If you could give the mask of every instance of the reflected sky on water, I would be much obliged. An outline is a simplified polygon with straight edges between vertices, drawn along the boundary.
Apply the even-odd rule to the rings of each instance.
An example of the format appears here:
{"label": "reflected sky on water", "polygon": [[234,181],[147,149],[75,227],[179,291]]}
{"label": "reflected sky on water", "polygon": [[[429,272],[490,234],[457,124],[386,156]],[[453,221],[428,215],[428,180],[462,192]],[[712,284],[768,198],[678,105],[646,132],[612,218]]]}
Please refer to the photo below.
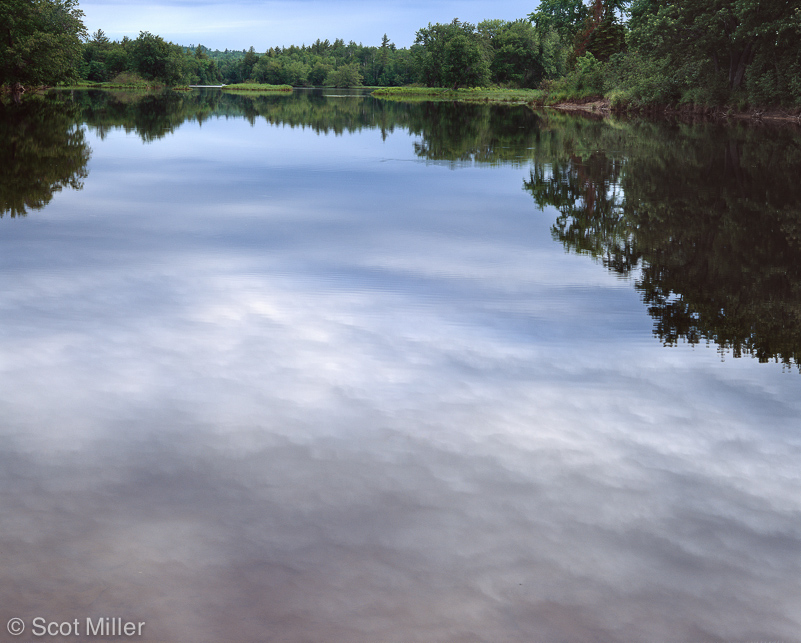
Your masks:
{"label": "reflected sky on water", "polygon": [[553,239],[556,207],[538,208],[522,184],[531,176],[526,162],[449,163],[414,152],[422,136],[399,126],[384,132],[372,127],[327,134],[278,122],[213,117],[181,123],[168,135],[145,144],[135,130],[86,130],[91,156],[82,191],[59,191],[45,208],[0,223],[2,280],[0,483],[3,617],[66,619],[106,616],[148,621],[143,639],[157,641],[801,641],[801,453],[799,373],[785,366],[719,353],[714,345],[663,347],[631,275],[618,275]]}

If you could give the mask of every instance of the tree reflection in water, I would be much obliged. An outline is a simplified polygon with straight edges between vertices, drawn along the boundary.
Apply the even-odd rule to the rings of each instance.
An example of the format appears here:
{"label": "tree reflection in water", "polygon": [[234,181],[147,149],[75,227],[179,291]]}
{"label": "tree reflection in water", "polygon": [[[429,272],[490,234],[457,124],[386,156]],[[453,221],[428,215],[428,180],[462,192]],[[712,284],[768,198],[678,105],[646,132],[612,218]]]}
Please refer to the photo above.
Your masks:
{"label": "tree reflection in water", "polygon": [[655,322],[654,334],[665,344],[714,342],[722,353],[731,352],[736,358],[748,353],[763,362],[774,359],[788,365],[801,366],[801,184],[801,139],[795,131],[738,126],[637,123],[576,123],[570,119],[559,119],[559,126],[548,132],[549,144],[538,154],[525,186],[539,207],[554,206],[560,212],[551,232],[570,251],[589,254],[620,275],[628,275],[637,269],[635,285]]}
{"label": "tree reflection in water", "polygon": [[571,251],[592,255],[617,274],[635,276],[635,285],[655,322],[654,334],[665,344],[712,342],[737,357],[748,353],[763,362],[774,359],[788,365],[801,366],[801,161],[801,136],[796,130],[735,125],[633,122],[534,112],[527,108],[441,102],[407,103],[375,100],[366,95],[327,97],[320,92],[297,92],[293,95],[235,95],[214,91],[184,93],[138,94],[78,91],[57,93],[19,105],[0,105],[0,162],[5,170],[0,177],[0,213],[20,216],[46,205],[62,187],[81,189],[91,151],[86,143],[84,126],[102,140],[111,129],[122,128],[149,143],[168,135],[184,122],[233,117],[337,135],[367,129],[381,130],[382,137],[399,128],[415,136],[414,154],[427,161],[451,166],[497,164],[531,167],[524,185],[540,208],[555,207],[559,213],[553,227],[553,236]]}
{"label": "tree reflection in water", "polygon": [[7,214],[13,217],[25,216],[29,210],[39,210],[49,203],[54,193],[66,187],[78,190],[83,188],[83,179],[87,177],[87,166],[91,152],[85,138],[85,131],[79,126],[81,110],[76,104],[59,100],[35,98],[21,104],[0,102],[0,167],[4,168],[0,174],[0,218]]}

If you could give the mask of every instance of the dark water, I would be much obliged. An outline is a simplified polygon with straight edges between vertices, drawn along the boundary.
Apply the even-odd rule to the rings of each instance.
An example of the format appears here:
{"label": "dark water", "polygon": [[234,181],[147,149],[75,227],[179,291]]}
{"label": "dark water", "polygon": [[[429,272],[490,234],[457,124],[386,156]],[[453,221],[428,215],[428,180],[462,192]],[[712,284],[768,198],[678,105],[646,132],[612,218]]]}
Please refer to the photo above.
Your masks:
{"label": "dark water", "polygon": [[[483,105],[377,102],[365,96],[300,92],[290,97],[244,97],[210,93],[141,96],[74,93],[0,108],[0,284],[0,640],[86,640],[86,618],[147,622],[137,640],[197,642],[801,641],[801,137],[794,129],[593,120]],[[36,623],[75,623],[81,635],[36,636]],[[1,625],[16,616],[26,631],[14,639]]]}

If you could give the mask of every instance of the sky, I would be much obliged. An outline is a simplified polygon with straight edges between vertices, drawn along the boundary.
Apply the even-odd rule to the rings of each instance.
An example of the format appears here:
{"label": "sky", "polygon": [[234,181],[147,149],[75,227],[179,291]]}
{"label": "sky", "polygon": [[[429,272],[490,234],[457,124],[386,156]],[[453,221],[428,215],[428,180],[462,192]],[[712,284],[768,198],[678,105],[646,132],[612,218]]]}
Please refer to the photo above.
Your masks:
{"label": "sky", "polygon": [[513,20],[525,17],[536,8],[537,0],[409,0],[397,2],[368,2],[364,0],[240,0],[228,3],[217,0],[146,0],[140,3],[122,0],[92,0],[79,4],[85,15],[84,23],[91,34],[100,28],[114,41],[126,36],[134,38],[142,31],[148,31],[176,43],[185,45],[202,44],[212,49],[241,49],[253,46],[260,52],[275,46],[310,44],[318,38],[333,40],[338,38],[368,45],[379,46],[384,33],[399,47],[408,47],[413,43],[417,30],[430,23],[449,22],[455,18],[474,23],[487,19]]}

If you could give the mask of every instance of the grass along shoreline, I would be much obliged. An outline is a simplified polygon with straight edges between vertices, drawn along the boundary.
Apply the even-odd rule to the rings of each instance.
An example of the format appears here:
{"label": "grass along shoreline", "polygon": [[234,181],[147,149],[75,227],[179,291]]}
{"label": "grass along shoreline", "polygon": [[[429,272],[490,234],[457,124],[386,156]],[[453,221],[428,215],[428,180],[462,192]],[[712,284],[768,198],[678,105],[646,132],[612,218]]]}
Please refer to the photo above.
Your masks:
{"label": "grass along shoreline", "polygon": [[275,85],[255,83],[238,83],[236,84],[224,85],[221,90],[226,91],[259,92],[267,92],[271,93],[278,92],[289,93],[293,92],[293,87],[290,85]]}

